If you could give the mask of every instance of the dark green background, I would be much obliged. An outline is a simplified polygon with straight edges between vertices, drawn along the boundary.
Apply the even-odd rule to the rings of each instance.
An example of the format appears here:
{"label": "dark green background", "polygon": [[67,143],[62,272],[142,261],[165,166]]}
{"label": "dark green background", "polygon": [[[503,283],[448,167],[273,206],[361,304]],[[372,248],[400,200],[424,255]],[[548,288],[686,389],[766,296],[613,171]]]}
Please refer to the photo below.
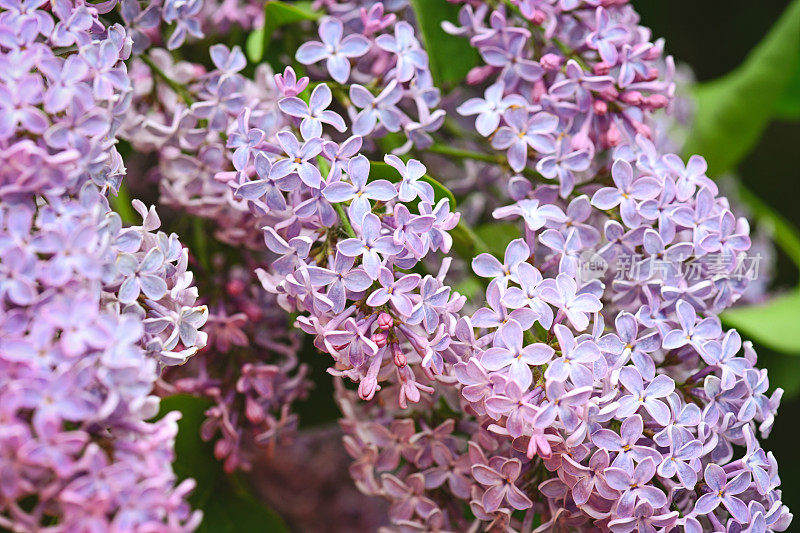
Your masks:
{"label": "dark green background", "polygon": [[[777,19],[789,2],[784,0],[753,2],[742,0],[633,0],[634,6],[641,15],[642,24],[653,29],[654,36],[666,38],[666,50],[680,62],[687,63],[693,68],[698,81],[707,81],[722,75],[739,65]],[[739,173],[746,186],[796,225],[800,225],[800,123],[777,122],[770,125],[757,147],[742,163]],[[800,397],[784,397],[773,432],[764,447],[774,452],[778,460],[784,495],[783,500],[795,513],[800,507],[800,447],[798,425],[800,421]],[[800,379],[800,358],[775,354],[761,347],[759,351],[761,364],[771,370],[771,383],[788,386]],[[786,257],[779,256],[775,286],[788,287],[797,285],[797,270]]]}

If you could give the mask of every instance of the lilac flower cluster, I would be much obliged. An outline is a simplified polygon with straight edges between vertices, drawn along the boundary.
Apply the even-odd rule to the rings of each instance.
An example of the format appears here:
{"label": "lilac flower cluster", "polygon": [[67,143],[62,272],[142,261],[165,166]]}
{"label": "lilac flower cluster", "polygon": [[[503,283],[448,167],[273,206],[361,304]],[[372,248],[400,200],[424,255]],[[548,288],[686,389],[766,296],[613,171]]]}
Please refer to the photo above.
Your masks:
{"label": "lilac flower cluster", "polygon": [[476,115],[476,129],[482,136],[490,137],[493,148],[507,151],[509,167],[519,173],[528,166],[530,148],[537,171],[546,178],[558,181],[561,198],[566,198],[577,183],[592,179],[598,169],[589,167],[595,155],[621,143],[632,144],[636,135],[652,136],[649,113],[668,105],[674,92],[672,58],[662,59],[663,41],[649,42],[650,31],[636,24],[638,16],[626,2],[575,2],[559,3],[515,0],[493,11],[483,2],[476,9],[467,3],[460,12],[460,26],[449,25],[445,28],[452,33],[470,38],[470,42],[480,53],[485,65],[474,68],[467,80],[476,83],[492,80],[483,97],[467,100],[457,110],[464,115]]}
{"label": "lilac flower cluster", "polygon": [[275,296],[262,290],[253,273],[240,267],[229,268],[223,264],[215,264],[225,275],[207,281],[225,288],[217,296],[210,290],[203,293],[215,296],[205,328],[211,343],[186,365],[174,368],[164,375],[161,385],[165,393],[186,393],[210,399],[214,403],[207,411],[201,434],[205,440],[215,440],[215,454],[229,473],[237,469],[250,470],[260,451],[278,449],[295,436],[298,421],[297,415],[291,412],[292,403],[305,396],[308,388],[308,366],[298,363],[300,340],[297,330],[288,330],[288,315],[276,305]]}
{"label": "lilac flower cluster", "polygon": [[[319,41],[306,42],[297,49],[296,59],[303,65],[312,65],[324,61],[328,75],[336,83],[345,84],[352,80],[347,96],[350,102],[347,109],[352,121],[352,133],[361,137],[378,139],[386,135],[403,131],[408,141],[395,149],[395,153],[405,153],[413,147],[424,150],[434,142],[429,133],[437,131],[443,124],[445,112],[437,108],[440,103],[440,91],[433,83],[427,54],[420,44],[414,28],[408,21],[399,20],[398,14],[405,6],[403,2],[340,2],[327,5],[330,16],[319,23]],[[292,116],[303,116],[303,111],[293,108],[284,110]]]}
{"label": "lilac flower cluster", "polygon": [[[523,219],[522,237],[508,244],[503,262],[485,253],[471,261],[475,274],[489,280],[485,305],[469,316],[459,314],[464,301],[441,312],[445,300],[426,309],[426,294],[408,295],[422,279],[393,257],[398,243],[398,206],[392,219],[382,215],[384,184],[361,177],[355,149],[344,167],[350,183],[326,183],[321,195],[335,206],[318,220],[336,224],[336,203],[350,201],[339,232],[354,231],[349,239],[335,238],[334,265],[318,266],[326,248],[301,231],[284,236],[267,227],[267,246],[280,257],[262,279],[289,306],[313,313],[297,321],[338,363],[331,373],[359,379],[360,398],[399,394],[399,411],[384,401],[361,407],[340,389],[354,477],[363,492],[389,498],[393,523],[408,530],[467,529],[471,520],[464,517],[460,501],[469,502],[475,520],[500,529],[529,530],[537,519],[540,532],[558,527],[596,528],[603,531],[704,530],[786,530],[792,516],[781,503],[775,458],[761,448],[755,434],[768,435],[782,393],[768,395],[767,372],[757,369],[754,349],[734,331],[723,331],[716,315],[743,295],[747,279],[733,275],[737,257],[751,246],[747,221],[735,217],[697,155],[685,163],[653,141],[651,112],[670,105],[672,61],[661,59],[661,43],[648,43],[648,31],[636,25],[636,14],[623,2],[596,4],[509,1],[493,11],[483,2],[463,7],[460,27],[449,30],[467,36],[486,62],[469,76],[476,84],[492,78],[484,96],[461,104],[460,113],[477,116],[476,129],[508,157],[499,163],[514,172],[505,185],[512,203],[494,210],[493,219]],[[332,98],[326,96],[315,110],[283,109],[298,118],[305,143],[279,142],[288,159],[269,161],[282,179],[287,167],[312,190],[322,183],[309,156],[323,122],[341,130],[344,122],[325,112]],[[610,270],[587,278],[581,266],[587,257],[609,263],[631,254],[656,264],[668,259],[674,267],[627,279],[615,279]],[[308,45],[306,50],[326,50],[330,75],[342,68],[357,38],[347,40],[329,18],[319,30],[325,45]],[[405,332],[417,309],[432,325],[423,341],[408,335],[393,347],[391,331]],[[432,380],[417,405],[407,410],[408,383],[423,375]],[[690,285],[680,267],[692,257],[703,281]],[[422,358],[404,374],[397,371],[410,361],[403,340]],[[395,359],[384,366],[385,355],[369,359],[386,342]],[[346,320],[322,318],[326,311],[345,309]],[[375,111],[373,120],[392,124],[393,118]],[[447,291],[440,272],[432,292]],[[388,378],[383,392],[373,386],[379,377]],[[267,187],[242,183],[247,187],[267,195]]]}
{"label": "lilac flower cluster", "polygon": [[[256,70],[256,83],[238,74],[247,65],[244,55],[238,47],[229,50],[221,44],[211,47],[211,58],[216,68],[208,73],[204,67],[183,61],[174,63],[166,50],[155,48],[132,63],[131,72],[134,101],[119,134],[139,150],[157,153],[159,165],[155,171],[161,191],[160,200],[163,204],[215,222],[215,237],[225,243],[255,249],[263,248],[260,228],[268,222],[260,217],[254,221],[244,201],[236,198],[225,181],[236,178],[236,170],[227,154],[229,143],[235,150],[242,142],[246,146],[246,132],[237,132],[245,121],[250,121],[271,136],[285,124],[286,118],[277,108],[278,83],[285,84],[298,94],[306,85],[298,86],[292,80],[273,79],[265,65]],[[165,78],[182,85],[181,92],[164,82]]]}
{"label": "lilac flower cluster", "polygon": [[[487,10],[463,7],[460,33],[469,35],[488,66],[477,70],[481,79],[497,76],[484,97],[461,105],[462,114],[477,114],[476,129],[498,148],[507,150],[509,168],[535,178],[555,179],[559,185],[531,185],[529,177],[514,176],[507,185],[513,204],[494,210],[494,218],[523,218],[525,238],[509,243],[503,263],[485,254],[472,261],[476,274],[490,278],[487,306],[474,313],[470,323],[484,333],[472,342],[471,357],[455,366],[464,397],[491,432],[509,437],[534,468],[540,460],[551,475],[537,478],[540,502],[525,505],[550,518],[541,528],[589,522],[605,531],[641,531],[681,526],[688,531],[758,528],[780,531],[787,528],[792,516],[781,505],[776,461],[757,444],[756,429],[768,435],[782,390],[768,397],[766,372],[755,368],[755,352],[733,331],[723,332],[716,314],[739,299],[747,282],[732,276],[739,254],[750,248],[749,225],[731,213],[729,204],[706,174],[705,160],[695,155],[686,164],[673,154],[662,155],[650,140],[649,111],[665,106],[672,87],[657,80],[660,45],[641,42],[646,33],[635,27],[635,15],[626,5],[544,7],[541,2],[522,2],[507,17],[503,9],[491,12],[492,27],[482,26]],[[580,267],[586,258],[609,262],[630,253],[655,264],[669,258],[671,267],[619,281],[609,271],[587,279]],[[693,256],[702,281],[689,285],[679,266]],[[507,509],[519,508],[520,499],[507,498]],[[747,446],[745,455],[737,459],[734,446]],[[539,177],[527,164],[532,154]],[[721,266],[712,256],[730,260]]]}
{"label": "lilac flower cluster", "polygon": [[160,0],[144,2],[137,0],[111,0],[103,3],[104,12],[108,12],[119,6],[119,12],[129,36],[133,42],[132,48],[133,54],[139,54],[147,50],[154,42],[171,50],[179,49],[185,42],[188,37],[200,38],[227,33],[235,26],[247,29],[263,25],[263,3],[250,0]]}
{"label": "lilac flower cluster", "polygon": [[52,11],[41,9],[45,2],[12,2],[4,3],[0,12],[0,151],[0,199],[31,194],[76,194],[85,182],[91,181],[100,187],[116,190],[124,173],[122,161],[114,142],[114,135],[129,102],[130,86],[124,63],[130,53],[130,43],[123,27],[115,25],[96,31],[99,24],[97,8],[65,1],[53,3]]}
{"label": "lilac flower cluster", "polygon": [[[347,122],[333,107],[333,92],[327,84],[316,84],[306,101],[298,97],[309,85],[308,78],[298,77],[291,67],[270,79],[262,68],[256,85],[237,73],[246,65],[241,49],[214,45],[210,54],[216,69],[208,73],[188,64],[170,65],[165,55],[156,50],[132,72],[136,97],[123,133],[139,148],[159,149],[161,182],[167,201],[216,222],[218,239],[258,249],[257,240],[263,239],[274,260],[270,271],[258,270],[262,283],[286,310],[304,312],[298,321],[304,330],[316,335],[316,344],[334,355],[338,362],[336,373],[359,382],[363,397],[370,398],[393,367],[406,385],[400,401],[417,401],[424,387],[405,366],[422,360],[440,370],[443,364],[440,353],[447,348],[446,326],[465,300],[441,283],[450,261],[444,263],[437,276],[399,273],[397,269],[411,269],[432,251],[449,252],[453,240],[448,233],[459,221],[447,198],[437,198],[420,162],[387,155],[384,162],[395,170],[395,184],[385,179],[369,181],[373,166],[361,153],[363,137],[354,134],[334,142],[324,130],[346,133]],[[151,93],[157,93],[164,109],[152,113]],[[366,120],[353,113],[352,129]],[[412,70],[414,85],[421,84],[420,71]],[[322,26],[340,26],[333,18],[322,22]],[[390,116],[379,113],[374,122]]]}
{"label": "lilac flower cluster", "polygon": [[[293,119],[276,108],[282,91],[294,97],[308,85],[308,79],[298,79],[290,69],[284,75],[272,76],[265,65],[258,68],[255,83],[238,74],[247,64],[241,49],[215,45],[210,49],[214,71],[184,61],[173,63],[166,50],[154,48],[134,62],[131,71],[134,98],[120,133],[139,150],[156,152],[159,166],[155,171],[161,190],[160,202],[212,222],[217,242],[244,248],[233,254],[231,250],[212,258],[214,272],[206,272],[200,283],[211,310],[206,330],[210,337],[209,346],[186,366],[169,371],[160,383],[160,394],[188,393],[212,400],[202,430],[203,439],[215,442],[215,453],[227,471],[250,469],[257,455],[289,441],[297,427],[297,416],[290,411],[294,401],[307,395],[307,366],[298,364],[299,336],[287,333],[288,315],[277,306],[275,296],[263,291],[253,273],[255,265],[267,263],[262,227],[277,224],[286,213],[287,202],[278,187],[266,187],[261,203],[245,198],[244,194],[257,195],[263,182],[241,187],[239,181],[258,176],[250,150],[262,146],[260,139],[274,138]],[[183,89],[176,92],[173,82],[181,83]],[[250,208],[257,204],[265,206],[260,210]]]}
{"label": "lilac flower cluster", "polygon": [[68,2],[11,2],[0,5],[0,93],[0,293],[0,351],[2,410],[2,489],[0,493],[0,528],[18,531],[134,530],[191,531],[200,523],[200,514],[191,510],[186,499],[195,482],[178,482],[171,465],[178,415],[170,414],[154,422],[160,402],[151,392],[162,367],[182,363],[206,343],[206,335],[199,330],[208,315],[204,306],[196,305],[197,294],[188,265],[188,255],[175,234],[159,232],[160,220],[153,209],[133,201],[144,222],[124,229],[119,216],[110,209],[106,195],[116,193],[125,170],[115,146],[117,129],[130,101],[130,83],[124,61],[130,55],[130,42],[122,25],[104,26],[99,17],[100,7]]}
{"label": "lilac flower cluster", "polygon": [[172,413],[156,422],[148,421],[158,412],[159,400],[151,394],[161,365],[182,362],[202,344],[204,335],[196,330],[205,320],[205,307],[192,307],[196,292],[190,286],[191,274],[186,271],[186,254],[174,237],[152,232],[159,224],[153,212],[145,212],[144,226],[121,229],[120,219],[93,185],[87,184],[76,199],[50,197],[48,203],[6,202],[0,208],[0,336],[2,447],[3,490],[0,496],[0,526],[17,531],[73,531],[88,527],[99,530],[152,527],[162,531],[193,531],[201,516],[192,512],[184,500],[195,484],[190,479],[177,486],[171,464],[177,417]]}
{"label": "lilac flower cluster", "polygon": [[[462,88],[441,99],[407,1],[316,1],[325,16],[294,56],[316,82],[289,66],[277,75],[261,64],[249,80],[241,48],[212,45],[210,69],[152,44],[173,50],[202,32],[252,24],[254,2],[226,2],[113,0],[102,4],[3,2],[0,16],[0,193],[0,363],[2,367],[0,527],[18,530],[192,530],[200,521],[184,502],[193,482],[178,484],[170,466],[176,427],[174,414],[153,423],[158,393],[188,392],[213,401],[201,430],[228,471],[258,467],[260,455],[285,443],[298,426],[291,405],[307,393],[307,367],[299,362],[300,336],[286,327],[292,322],[333,359],[329,373],[357,384],[357,392],[336,381],[352,475],[360,491],[389,500],[391,526],[402,531],[506,530],[699,531],[785,531],[793,518],[781,501],[777,462],[757,441],[771,431],[782,390],[772,392],[751,344],[720,325],[718,315],[748,290],[740,259],[752,246],[748,224],[708,176],[702,156],[683,161],[657,129],[655,110],[673,107],[673,64],[624,0],[541,0],[463,1],[458,25],[443,25],[475,48],[483,61],[467,78],[480,92]],[[156,156],[161,202],[214,225],[213,254],[195,250],[206,274],[201,301],[188,268],[190,257],[175,235],[162,232],[154,209],[133,201],[143,223],[125,229],[106,201],[126,172],[114,144],[120,139]],[[517,230],[499,259],[464,225],[447,192],[427,172],[457,191],[479,182],[487,199],[468,204],[465,219]],[[619,277],[607,267],[633,258],[641,268]],[[117,7],[125,25],[108,25],[101,16]],[[467,118],[440,132],[447,111]]]}
{"label": "lilac flower cluster", "polygon": [[[441,372],[449,340],[446,330],[465,300],[442,283],[450,262],[445,259],[437,276],[407,273],[434,251],[449,252],[453,238],[447,233],[458,223],[458,215],[451,212],[448,198],[436,199],[432,185],[425,180],[425,167],[414,158],[405,162],[394,155],[387,155],[384,162],[396,172],[396,184],[384,179],[369,179],[373,166],[365,156],[358,153],[363,140],[354,134],[340,144],[320,138],[324,125],[345,126],[344,118],[327,108],[332,96],[326,84],[319,84],[308,99],[312,107],[318,102],[319,114],[296,119],[292,129],[277,131],[273,141],[257,128],[250,128],[247,135],[258,142],[244,148],[237,180],[229,182],[238,197],[247,201],[253,213],[268,213],[276,222],[263,228],[267,248],[277,257],[269,270],[258,270],[263,287],[278,294],[278,301],[286,310],[304,313],[296,320],[303,331],[315,335],[315,346],[333,355],[337,365],[331,372],[358,382],[360,396],[369,400],[380,387],[379,382],[391,377],[403,383],[399,396],[400,404],[419,401],[420,392],[430,389],[418,381],[408,365],[419,364]],[[289,95],[279,102],[280,109],[290,109],[303,105],[299,99]],[[237,149],[232,156],[236,167]]]}

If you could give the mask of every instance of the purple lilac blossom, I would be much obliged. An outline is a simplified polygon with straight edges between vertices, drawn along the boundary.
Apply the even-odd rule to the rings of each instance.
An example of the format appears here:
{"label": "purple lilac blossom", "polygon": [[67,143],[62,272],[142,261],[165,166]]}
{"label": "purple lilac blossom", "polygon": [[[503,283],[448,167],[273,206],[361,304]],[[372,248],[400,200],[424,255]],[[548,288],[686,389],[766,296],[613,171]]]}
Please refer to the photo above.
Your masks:
{"label": "purple lilac blossom", "polygon": [[[781,504],[776,462],[757,443],[772,427],[782,391],[767,395],[770,384],[751,347],[720,327],[715,315],[741,298],[749,280],[736,276],[734,256],[750,247],[749,229],[712,182],[700,155],[684,163],[657,134],[654,112],[672,104],[674,66],[625,2],[512,0],[496,8],[481,2],[463,2],[458,24],[446,28],[468,39],[486,62],[469,73],[468,83],[489,85],[461,112],[478,116],[477,134],[492,141],[464,140],[466,147],[488,151],[476,171],[488,185],[480,194],[498,196],[479,207],[478,220],[509,219],[519,232],[502,263],[488,254],[448,259],[460,214],[423,179],[427,171],[448,185],[465,172],[458,162],[398,158],[404,151],[443,142],[441,99],[404,1],[368,2],[318,0],[315,6],[329,14],[318,29],[322,40],[300,50],[298,58],[308,65],[320,100],[306,109],[293,100],[308,82],[288,69],[277,79],[263,68],[249,81],[217,50],[212,72],[184,62],[175,64],[158,48],[148,52],[162,70],[187,87],[187,95],[177,95],[141,62],[132,62],[133,109],[122,129],[137,145],[159,150],[161,186],[167,201],[214,221],[218,238],[264,253],[258,280],[282,310],[299,314],[295,324],[334,359],[329,373],[359,384],[353,393],[336,381],[352,474],[361,492],[389,499],[393,524],[411,530],[530,530],[536,518],[541,532],[556,529],[623,531],[683,528],[688,531],[759,528],[780,531],[788,529],[792,514]],[[489,277],[486,293],[469,300],[451,287],[451,278],[465,275],[476,256],[476,273]],[[362,158],[389,163],[397,171],[392,188],[369,177]],[[409,141],[388,155],[374,140],[401,128]],[[577,267],[584,251],[607,262],[607,268],[588,277]],[[323,86],[327,77],[349,85],[330,107]],[[238,431],[224,435],[219,456],[236,457]],[[217,134],[230,131],[249,136],[255,141],[222,145]],[[221,431],[231,418],[222,402],[208,433]],[[28,102],[19,102],[14,129],[20,116],[37,128]],[[160,94],[163,108],[152,114],[148,92]],[[21,300],[31,297],[23,282],[8,291]],[[683,274],[692,268],[706,282],[692,283]],[[669,258],[683,268],[655,268]],[[213,135],[198,134],[201,122],[206,120]]]}

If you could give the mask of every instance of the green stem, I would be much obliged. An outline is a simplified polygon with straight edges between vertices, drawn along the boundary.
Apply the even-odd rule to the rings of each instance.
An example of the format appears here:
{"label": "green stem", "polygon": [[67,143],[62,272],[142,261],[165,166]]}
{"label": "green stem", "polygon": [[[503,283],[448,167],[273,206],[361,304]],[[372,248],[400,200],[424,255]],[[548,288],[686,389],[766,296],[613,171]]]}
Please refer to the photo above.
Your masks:
{"label": "green stem", "polygon": [[504,161],[501,156],[494,155],[463,149],[441,144],[434,144],[428,148],[428,151],[461,159],[468,159],[497,164],[502,164]]}
{"label": "green stem", "polygon": [[461,220],[450,233],[453,239],[453,251],[468,263],[470,263],[473,257],[481,253],[488,253],[489,249],[485,242],[466,224]]}
{"label": "green stem", "polygon": [[342,204],[338,203],[332,203],[333,207],[337,212],[339,216],[341,224],[344,230],[349,237],[355,238],[356,236],[351,224]]}
{"label": "green stem", "polygon": [[153,61],[150,57],[143,53],[140,58],[151,70],[153,74],[159,78],[165,83],[188,105],[194,104],[194,98],[184,85],[172,79],[157,65]]}
{"label": "green stem", "polygon": [[[434,144],[428,148],[428,151],[435,153],[460,159],[467,159],[485,162],[495,164],[502,166],[507,166],[507,160],[501,155],[494,155],[463,149],[441,144]],[[543,181],[544,177],[533,169],[527,167],[520,173],[529,178],[538,181]]]}

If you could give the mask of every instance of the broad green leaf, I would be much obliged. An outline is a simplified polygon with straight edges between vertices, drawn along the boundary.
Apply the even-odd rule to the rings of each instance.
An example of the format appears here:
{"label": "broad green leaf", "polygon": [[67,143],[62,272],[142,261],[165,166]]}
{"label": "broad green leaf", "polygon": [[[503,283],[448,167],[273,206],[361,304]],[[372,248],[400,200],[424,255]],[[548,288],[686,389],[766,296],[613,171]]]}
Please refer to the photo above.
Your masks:
{"label": "broad green leaf", "polygon": [[788,354],[800,354],[800,291],[796,291],[777,297],[764,304],[734,308],[724,312],[721,316],[722,321],[727,325],[737,329],[743,336],[751,338],[755,341],[771,349]]}
{"label": "broad green leaf", "polygon": [[[383,162],[370,161],[370,180],[383,179],[396,183],[400,181],[401,177],[395,168]],[[452,192],[439,182],[426,174],[421,179],[429,184],[433,187],[435,198],[437,202],[444,198],[449,199],[451,212],[456,206],[456,200]]]}
{"label": "broad green leaf", "polygon": [[522,237],[522,232],[519,226],[513,223],[495,222],[496,223],[485,224],[475,228],[475,232],[488,247],[490,252],[495,256],[501,258],[503,257],[507,246],[512,240]]}
{"label": "broad green leaf", "polygon": [[297,1],[289,3],[275,0],[267,1],[264,8],[264,26],[250,33],[245,46],[247,55],[251,62],[257,63],[262,60],[277,28],[306,20],[317,20],[322,14],[313,10],[311,1]]}
{"label": "broad green leaf", "polygon": [[453,251],[469,263],[473,257],[481,253],[489,252],[489,248],[487,244],[483,242],[479,236],[466,224],[462,220],[449,232],[453,240]]}
{"label": "broad green leaf", "polygon": [[795,0],[786,10],[764,39],[750,53],[743,64],[721,78],[699,85],[696,90],[697,114],[685,148],[688,154],[700,153],[707,158],[712,173],[718,174],[735,167],[759,139],[790,82],[800,60],[800,0]]}
{"label": "broad green leaf", "polygon": [[800,120],[800,57],[794,69],[794,74],[788,84],[782,96],[776,106],[774,118],[788,120]]}
{"label": "broad green leaf", "polygon": [[450,3],[446,0],[411,0],[412,5],[422,36],[429,59],[429,64],[432,75],[437,86],[441,88],[444,84],[457,85],[462,81],[471,68],[478,64],[478,55],[467,39],[449,34],[443,30],[441,25],[443,21],[457,22],[459,8],[457,4]]}
{"label": "broad green leaf", "polygon": [[288,532],[287,528],[279,516],[252,497],[238,480],[228,477],[223,470],[221,463],[214,456],[212,443],[203,441],[200,436],[200,428],[205,418],[205,411],[212,405],[208,399],[182,394],[164,398],[161,402],[159,418],[171,411],[179,411],[182,416],[178,422],[179,430],[175,443],[176,458],[172,466],[179,479],[193,478],[198,484],[189,499],[192,507],[203,511],[203,521],[197,531],[219,533],[246,531],[260,531],[274,533]]}
{"label": "broad green leaf", "polygon": [[209,231],[206,227],[205,219],[198,217],[192,217],[192,224],[191,251],[198,260],[201,266],[209,272],[211,268],[210,255],[208,244],[209,238]]}
{"label": "broad green leaf", "polygon": [[464,279],[453,286],[453,290],[465,296],[469,299],[480,298],[481,296],[481,292],[486,289],[483,284],[475,276],[468,276]]}
{"label": "broad green leaf", "polygon": [[743,185],[738,184],[738,198],[751,210],[756,221],[767,228],[775,242],[793,261],[800,269],[800,231],[790,222],[765,203]]}
{"label": "broad green leaf", "polygon": [[251,496],[228,491],[215,494],[209,501],[204,510],[204,519],[197,531],[211,533],[238,533],[243,532],[288,533],[289,529],[277,515]]}
{"label": "broad green leaf", "polygon": [[109,203],[112,209],[118,214],[119,214],[123,224],[132,225],[136,223],[138,219],[138,216],[132,208],[131,199],[125,183],[122,183],[119,188],[115,196],[112,192],[109,196]]}
{"label": "broad green leaf", "polygon": [[224,475],[221,464],[213,457],[213,444],[203,441],[200,436],[199,428],[205,418],[205,412],[211,405],[210,400],[180,393],[161,400],[159,419],[172,410],[181,412],[181,418],[178,422],[179,430],[175,444],[176,459],[173,464],[173,468],[176,474],[180,479],[193,478],[198,483],[190,498],[193,507],[202,509],[213,493],[214,488]]}

